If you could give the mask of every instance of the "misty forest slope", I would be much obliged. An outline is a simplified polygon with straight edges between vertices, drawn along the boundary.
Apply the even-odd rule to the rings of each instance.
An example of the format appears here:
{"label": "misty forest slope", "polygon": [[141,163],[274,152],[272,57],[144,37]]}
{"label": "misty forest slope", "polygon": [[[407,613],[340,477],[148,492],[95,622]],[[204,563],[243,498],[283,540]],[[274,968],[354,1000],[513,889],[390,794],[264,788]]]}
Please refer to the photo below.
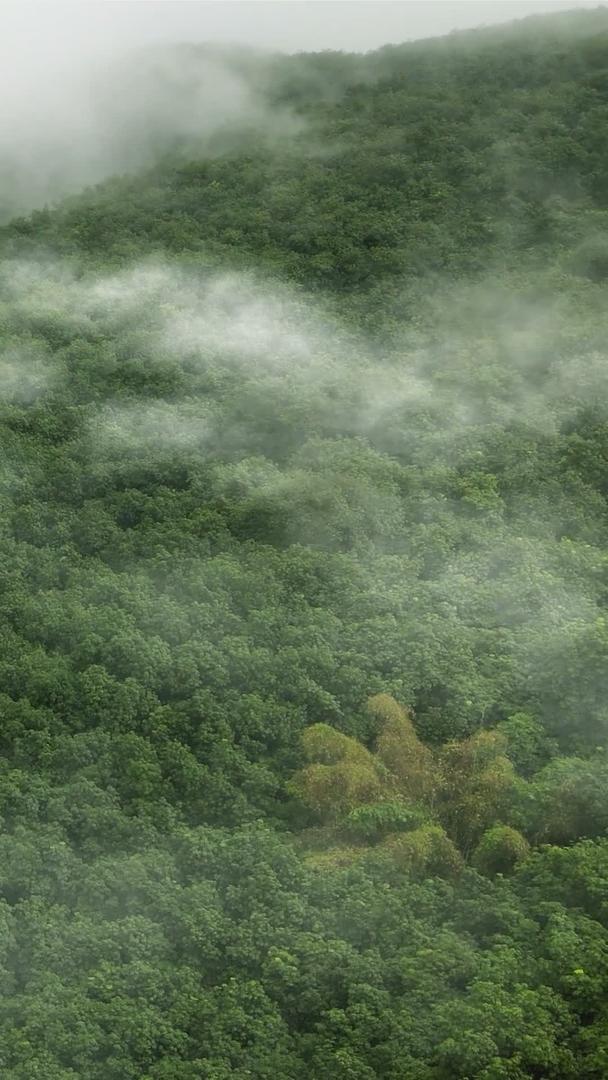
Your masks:
{"label": "misty forest slope", "polygon": [[165,123],[147,165],[2,225],[0,232],[0,611],[0,1074],[4,1080],[526,1080],[600,1080],[608,1074],[608,14],[601,9],[350,56],[330,53],[286,57],[200,48],[176,50],[168,94],[184,108],[209,63],[257,103],[211,127]]}

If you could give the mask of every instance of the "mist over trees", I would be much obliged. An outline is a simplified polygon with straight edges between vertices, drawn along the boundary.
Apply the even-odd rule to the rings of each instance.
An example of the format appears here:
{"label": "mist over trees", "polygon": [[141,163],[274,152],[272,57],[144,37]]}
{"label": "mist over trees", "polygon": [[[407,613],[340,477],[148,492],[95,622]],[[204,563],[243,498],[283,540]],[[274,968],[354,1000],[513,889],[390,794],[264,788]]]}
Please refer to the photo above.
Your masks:
{"label": "mist over trees", "polygon": [[124,110],[108,116],[91,175],[56,174],[57,192],[21,192],[20,217],[8,183],[0,241],[0,823],[0,1072],[5,1080],[453,1080],[600,1080],[607,1075],[608,925],[608,356],[608,11],[600,9],[356,54],[282,55],[185,45],[150,55],[130,72]]}

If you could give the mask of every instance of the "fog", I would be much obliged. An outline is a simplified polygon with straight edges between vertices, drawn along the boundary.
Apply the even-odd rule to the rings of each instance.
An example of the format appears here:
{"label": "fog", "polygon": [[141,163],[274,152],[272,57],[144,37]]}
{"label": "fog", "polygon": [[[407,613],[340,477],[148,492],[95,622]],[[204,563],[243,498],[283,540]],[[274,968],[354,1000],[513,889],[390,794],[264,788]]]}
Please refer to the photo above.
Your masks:
{"label": "fog", "polygon": [[[324,310],[323,302],[249,274],[194,272],[157,261],[138,264],[116,274],[88,274],[52,260],[5,262],[0,283],[8,324],[21,329],[1,361],[4,399],[15,405],[84,393],[76,454],[90,477],[97,469],[163,468],[173,461],[204,471],[205,497],[232,501],[243,530],[275,518],[282,542],[296,543],[329,553],[343,548],[345,534],[355,538],[355,557],[364,560],[370,542],[374,552],[368,580],[369,602],[389,588],[392,557],[402,558],[411,548],[411,513],[435,527],[462,529],[462,552],[456,557],[441,553],[442,568],[429,586],[448,626],[456,618],[489,627],[508,626],[523,644],[518,662],[531,668],[535,679],[546,630],[568,641],[574,625],[592,619],[596,597],[570,580],[572,564],[556,542],[564,522],[580,513],[581,491],[553,490],[551,504],[526,491],[520,504],[512,498],[512,520],[503,519],[499,493],[483,486],[494,443],[516,422],[524,448],[527,430],[531,447],[554,434],[557,422],[582,405],[606,399],[606,355],[584,353],[576,347],[572,310],[555,296],[544,305],[512,295],[509,306],[498,284],[438,286],[434,338],[396,342],[392,355],[380,355],[372,339],[354,333]],[[450,500],[434,491],[435,476],[457,468],[474,475],[481,466],[478,489],[455,488]],[[491,369],[496,357],[503,360],[504,382],[485,384],[479,373]],[[594,529],[602,510],[587,498],[588,528]],[[51,354],[40,336],[50,329],[62,345]],[[462,311],[469,330],[456,327],[454,311]],[[397,446],[406,471],[389,455]],[[15,460],[15,469],[27,475],[28,463]],[[424,477],[424,488],[417,490],[417,473]],[[393,599],[410,595],[400,586]]]}
{"label": "fog", "polygon": [[3,4],[0,25],[0,219],[49,203],[111,175],[151,164],[157,155],[185,138],[204,138],[220,129],[244,126],[274,137],[292,129],[295,117],[269,109],[261,85],[219,55],[208,55],[204,61],[174,50],[174,46],[222,43],[289,52],[324,49],[366,51],[388,43],[448,33],[453,30],[497,23],[538,13],[599,6],[570,0],[511,0],[507,2],[359,3],[341,2],[161,3]]}
{"label": "fog", "polygon": [[[194,378],[221,377],[250,381],[251,405],[249,420],[256,425],[256,403],[270,396],[285,409],[302,407],[325,433],[368,437],[383,450],[389,449],[391,426],[396,425],[402,446],[404,410],[415,410],[418,425],[426,412],[429,424],[423,446],[411,446],[412,457],[421,462],[424,453],[469,456],[478,450],[470,442],[470,427],[504,427],[514,422],[551,435],[571,412],[604,401],[608,387],[608,370],[596,337],[581,345],[584,313],[577,309],[577,300],[556,289],[541,302],[521,292],[504,276],[473,283],[436,282],[426,304],[427,330],[405,328],[381,350],[373,336],[350,329],[319,296],[315,299],[288,285],[250,272],[198,271],[152,258],[112,274],[94,273],[50,255],[46,258],[5,260],[0,273],[0,297],[23,324],[35,328],[40,319],[61,326],[60,339],[120,340],[152,373],[160,363]],[[40,369],[40,355],[30,354]]]}
{"label": "fog", "polygon": [[0,82],[4,80],[0,110],[0,213],[2,217],[41,206],[110,176],[150,165],[164,153],[180,148],[184,141],[196,139],[199,144],[221,129],[240,133],[251,129],[272,138],[297,130],[297,118],[276,106],[271,112],[254,70],[242,70],[224,54],[209,52],[204,56],[172,42],[134,46],[130,52],[123,41],[114,52],[101,36],[98,50],[87,54],[89,40],[62,42],[62,47],[49,55],[24,54],[25,63],[16,64],[5,55]]}
{"label": "fog", "polygon": [[2,59],[15,70],[27,55],[31,68],[43,61],[48,70],[60,70],[92,57],[103,58],[151,44],[202,41],[234,42],[289,52],[304,50],[338,49],[348,51],[366,51],[386,44],[440,35],[456,30],[500,23],[530,15],[602,6],[606,4],[589,0],[416,0],[409,2],[374,0],[308,0],[197,2],[128,0],[118,3],[4,3],[2,11]]}

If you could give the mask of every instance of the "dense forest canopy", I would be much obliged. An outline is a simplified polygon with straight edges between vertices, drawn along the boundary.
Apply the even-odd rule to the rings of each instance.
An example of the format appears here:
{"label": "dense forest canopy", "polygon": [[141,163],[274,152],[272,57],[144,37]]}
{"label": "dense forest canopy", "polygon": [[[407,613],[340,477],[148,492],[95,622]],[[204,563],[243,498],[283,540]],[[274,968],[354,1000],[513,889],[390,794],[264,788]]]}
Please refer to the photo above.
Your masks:
{"label": "dense forest canopy", "polygon": [[602,8],[352,55],[332,52],[287,56],[197,45],[152,52],[130,71],[125,110],[113,115],[103,182],[14,217],[18,193],[6,169],[0,235],[0,577],[0,965],[0,1072],[5,1080],[375,1080],[603,1080],[608,1071],[608,10]]}

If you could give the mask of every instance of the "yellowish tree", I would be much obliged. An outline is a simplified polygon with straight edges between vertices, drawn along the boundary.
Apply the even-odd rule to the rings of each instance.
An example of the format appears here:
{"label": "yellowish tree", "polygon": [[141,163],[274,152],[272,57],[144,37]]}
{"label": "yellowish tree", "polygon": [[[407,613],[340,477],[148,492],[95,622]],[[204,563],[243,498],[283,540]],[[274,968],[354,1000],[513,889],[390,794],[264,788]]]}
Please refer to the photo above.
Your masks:
{"label": "yellowish tree", "polygon": [[302,740],[303,748],[309,763],[295,774],[290,785],[293,792],[311,809],[328,820],[334,820],[359,805],[376,801],[382,796],[383,782],[374,758],[361,743],[324,724],[316,724],[307,729]]}
{"label": "yellowish tree", "polygon": [[428,803],[432,802],[437,785],[437,775],[432,752],[419,738],[415,730],[410,712],[402,706],[389,694],[378,694],[367,701],[368,710],[381,726],[377,742],[377,757],[390,775],[392,787],[408,801]]}
{"label": "yellowish tree", "polygon": [[435,823],[427,823],[408,833],[394,835],[386,839],[379,849],[385,854],[401,869],[406,871],[416,877],[440,876],[449,877],[457,875],[462,869],[464,861],[458,849],[441,826]]}
{"label": "yellowish tree", "polygon": [[463,853],[467,856],[484,831],[500,819],[515,778],[513,766],[506,754],[506,738],[497,731],[482,731],[464,740],[447,743],[438,755],[441,783],[438,805],[439,817],[448,833]]}
{"label": "yellowish tree", "polygon": [[530,852],[530,845],[524,836],[517,830],[509,826],[498,824],[486,831],[483,835],[473,854],[472,862],[474,866],[486,875],[492,877],[498,874],[507,874],[512,872],[516,866],[527,858]]}

